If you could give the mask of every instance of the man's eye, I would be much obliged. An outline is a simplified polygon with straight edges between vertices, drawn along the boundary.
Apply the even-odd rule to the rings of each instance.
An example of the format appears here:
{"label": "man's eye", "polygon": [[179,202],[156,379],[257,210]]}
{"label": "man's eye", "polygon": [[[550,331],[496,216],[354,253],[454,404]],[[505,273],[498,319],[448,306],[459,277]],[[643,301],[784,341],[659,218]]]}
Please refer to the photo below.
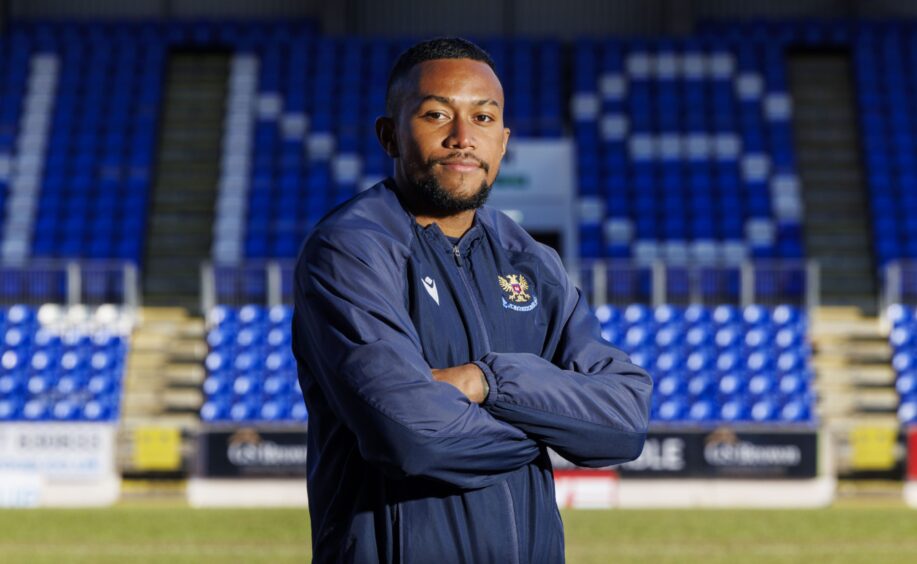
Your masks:
{"label": "man's eye", "polygon": [[424,114],[428,117],[434,119],[442,119],[446,117],[446,114],[442,112],[436,111],[431,111]]}
{"label": "man's eye", "polygon": [[492,122],[496,120],[493,117],[489,115],[484,114],[482,115],[477,116],[477,120],[483,122]]}

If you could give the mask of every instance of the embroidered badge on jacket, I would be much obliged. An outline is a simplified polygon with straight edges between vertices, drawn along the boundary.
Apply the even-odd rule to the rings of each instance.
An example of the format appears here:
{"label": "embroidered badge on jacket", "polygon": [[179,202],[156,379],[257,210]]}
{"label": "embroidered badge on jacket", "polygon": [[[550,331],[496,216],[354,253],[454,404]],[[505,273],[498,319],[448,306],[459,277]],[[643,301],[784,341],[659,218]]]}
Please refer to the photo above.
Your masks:
{"label": "embroidered badge on jacket", "polygon": [[498,276],[498,281],[500,286],[504,293],[502,300],[504,308],[511,309],[515,311],[529,311],[533,309],[537,306],[537,298],[529,293],[529,283],[522,274],[509,274],[504,276]]}

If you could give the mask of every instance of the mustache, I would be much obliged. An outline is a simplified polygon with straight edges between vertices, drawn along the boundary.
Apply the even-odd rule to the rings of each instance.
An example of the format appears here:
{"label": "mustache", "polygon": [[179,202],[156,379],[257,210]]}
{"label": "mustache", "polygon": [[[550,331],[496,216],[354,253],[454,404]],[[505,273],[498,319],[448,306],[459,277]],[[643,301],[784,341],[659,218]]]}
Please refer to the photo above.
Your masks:
{"label": "mustache", "polygon": [[475,155],[470,153],[454,152],[444,157],[429,159],[427,162],[427,167],[429,168],[437,164],[443,163],[447,161],[460,160],[472,160],[478,163],[485,173],[489,173],[490,165],[486,162]]}

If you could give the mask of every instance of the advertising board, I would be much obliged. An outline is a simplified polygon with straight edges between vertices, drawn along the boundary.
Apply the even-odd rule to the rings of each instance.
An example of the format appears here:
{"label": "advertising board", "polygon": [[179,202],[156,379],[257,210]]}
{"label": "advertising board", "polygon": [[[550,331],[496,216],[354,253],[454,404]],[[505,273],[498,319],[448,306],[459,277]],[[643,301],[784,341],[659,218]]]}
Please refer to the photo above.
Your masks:
{"label": "advertising board", "polygon": [[0,425],[0,473],[11,472],[33,474],[52,480],[93,480],[114,475],[114,445],[115,427],[108,424],[84,423],[11,423]]}
{"label": "advertising board", "polygon": [[[732,429],[721,428],[710,431],[650,431],[641,456],[633,461],[613,468],[623,477],[658,478],[810,478],[817,475],[817,435],[815,431],[787,432],[761,431],[739,431]],[[552,458],[556,468],[565,469],[574,466],[553,453]]]}
{"label": "advertising board", "polygon": [[202,432],[199,436],[198,451],[199,458],[197,472],[201,476],[227,478],[251,477],[256,478],[306,478],[306,432],[302,430],[260,430],[246,427],[232,430],[214,430]]}

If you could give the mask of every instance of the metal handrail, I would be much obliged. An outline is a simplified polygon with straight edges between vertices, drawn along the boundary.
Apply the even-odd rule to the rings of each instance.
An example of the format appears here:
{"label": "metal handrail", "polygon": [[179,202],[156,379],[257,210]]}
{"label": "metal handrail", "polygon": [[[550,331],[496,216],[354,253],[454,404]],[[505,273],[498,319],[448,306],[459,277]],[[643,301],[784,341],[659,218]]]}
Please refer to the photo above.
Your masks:
{"label": "metal handrail", "polygon": [[126,261],[84,259],[76,260],[39,258],[16,263],[0,263],[0,301],[7,303],[40,304],[45,303],[57,303],[63,305],[75,305],[80,304],[97,305],[114,303],[135,310],[140,304],[139,279],[137,267],[134,263]]}
{"label": "metal handrail", "polygon": [[[738,263],[688,264],[668,263],[658,260],[648,264],[625,259],[597,260],[582,260],[570,274],[575,283],[581,287],[593,306],[606,304],[623,278],[626,287],[648,288],[649,292],[634,293],[626,298],[629,303],[644,302],[656,305],[671,303],[676,299],[669,284],[679,272],[688,283],[687,294],[678,294],[691,303],[734,303],[745,306],[765,299],[760,290],[759,282],[785,275],[796,275],[804,285],[795,292],[785,292],[780,303],[795,303],[811,310],[820,304],[820,269],[816,260],[750,260]],[[201,303],[204,312],[218,304],[235,305],[250,303],[273,305],[292,302],[292,298],[285,289],[292,281],[293,260],[270,260],[248,262],[235,265],[204,263],[201,270]],[[700,287],[705,274],[716,279],[732,277],[739,282],[734,294],[711,298]],[[248,285],[256,286],[253,290]]]}

